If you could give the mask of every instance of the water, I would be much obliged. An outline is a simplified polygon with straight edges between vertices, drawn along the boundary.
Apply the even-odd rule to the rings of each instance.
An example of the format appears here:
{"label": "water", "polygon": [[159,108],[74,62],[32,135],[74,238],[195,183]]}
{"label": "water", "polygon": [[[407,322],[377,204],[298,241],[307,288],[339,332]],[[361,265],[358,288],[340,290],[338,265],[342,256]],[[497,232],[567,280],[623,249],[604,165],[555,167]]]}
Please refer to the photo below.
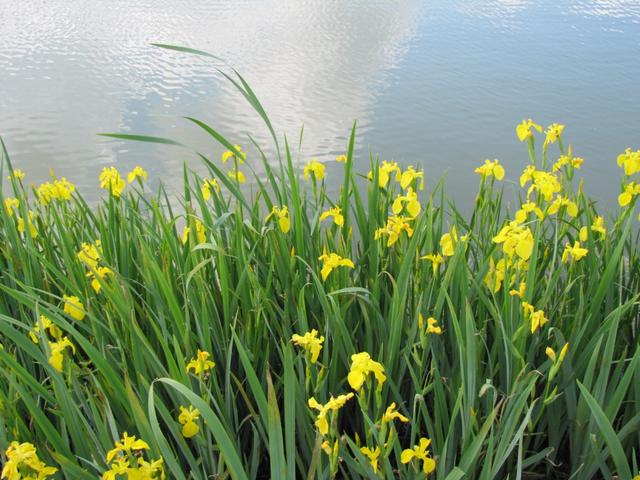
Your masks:
{"label": "water", "polygon": [[[478,184],[472,169],[486,158],[499,158],[506,167],[508,180],[515,181],[526,162],[526,148],[517,141],[514,128],[521,119],[531,117],[540,123],[565,122],[565,140],[586,160],[583,172],[588,191],[606,205],[613,205],[619,190],[619,174],[614,158],[627,147],[640,148],[640,0],[491,0],[316,0],[250,0],[199,2],[195,0],[113,0],[105,3],[82,0],[0,0],[0,133],[7,144],[15,166],[25,170],[29,184],[47,180],[50,168],[74,181],[89,198],[98,198],[97,177],[104,166],[115,165],[124,172],[139,164],[178,192],[182,162],[201,168],[191,150],[112,140],[95,135],[99,132],[122,132],[172,137],[217,160],[222,149],[182,116],[189,115],[204,120],[236,143],[248,147],[247,133],[268,149],[271,143],[262,122],[231,85],[218,75],[211,60],[152,47],[151,42],[179,44],[206,50],[227,60],[250,82],[280,134],[286,133],[295,145],[296,159],[302,163],[313,156],[328,161],[328,175],[338,176],[341,167],[330,160],[344,151],[352,121],[358,120],[358,170],[367,171],[369,150],[405,164],[421,163],[431,183],[446,173],[449,189],[460,203],[471,201]],[[300,126],[305,125],[302,150],[297,149]],[[255,152],[249,149],[250,158],[259,170]]]}

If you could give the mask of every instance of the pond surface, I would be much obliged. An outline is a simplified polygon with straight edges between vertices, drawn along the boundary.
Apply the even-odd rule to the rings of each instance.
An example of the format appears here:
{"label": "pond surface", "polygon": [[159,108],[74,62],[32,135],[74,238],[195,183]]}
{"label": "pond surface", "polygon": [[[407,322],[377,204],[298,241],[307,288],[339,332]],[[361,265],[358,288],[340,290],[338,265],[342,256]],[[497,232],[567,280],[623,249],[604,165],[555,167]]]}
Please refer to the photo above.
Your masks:
{"label": "pond surface", "polygon": [[[233,142],[249,147],[248,133],[269,151],[272,144],[260,119],[227,81],[217,74],[212,60],[151,47],[152,42],[178,44],[205,50],[225,59],[247,79],[264,105],[278,132],[292,139],[300,163],[314,156],[329,162],[329,175],[338,175],[341,167],[331,161],[345,149],[352,121],[358,120],[358,171],[368,171],[369,151],[405,164],[422,164],[431,186],[443,173],[458,203],[472,201],[478,181],[472,170],[486,158],[498,158],[506,166],[508,181],[515,181],[526,162],[526,148],[517,141],[514,128],[521,119],[531,117],[543,124],[565,122],[565,143],[573,144],[575,154],[586,158],[582,173],[589,191],[606,206],[612,205],[619,191],[619,173],[614,160],[626,147],[640,148],[640,0],[433,0],[250,0],[200,2],[196,0],[114,0],[102,2],[82,0],[0,0],[0,134],[7,144],[15,166],[26,171],[28,183],[46,180],[51,169],[75,182],[89,198],[98,198],[97,177],[102,167],[113,164],[125,171],[138,164],[179,192],[182,161],[201,169],[191,150],[119,141],[96,136],[97,132],[122,132],[172,137],[217,160],[222,149],[182,116],[190,115],[209,123]],[[297,150],[300,126],[304,125],[303,149]],[[258,171],[257,153],[249,150]]]}

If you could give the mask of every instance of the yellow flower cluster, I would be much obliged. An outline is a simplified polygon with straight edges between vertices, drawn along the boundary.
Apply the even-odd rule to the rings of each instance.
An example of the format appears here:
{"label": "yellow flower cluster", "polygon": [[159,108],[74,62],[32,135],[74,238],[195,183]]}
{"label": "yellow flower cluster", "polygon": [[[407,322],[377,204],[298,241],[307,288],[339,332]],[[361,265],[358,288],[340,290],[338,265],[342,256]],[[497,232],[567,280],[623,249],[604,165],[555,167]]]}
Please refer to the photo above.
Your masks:
{"label": "yellow flower cluster", "polygon": [[551,173],[536,169],[535,165],[528,165],[523,172],[520,178],[520,184],[523,189],[530,181],[532,183],[527,192],[527,199],[534,191],[538,191],[546,201],[551,201],[554,194],[558,193],[563,189],[556,175]]}
{"label": "yellow flower cluster", "polygon": [[9,180],[15,179],[17,181],[22,181],[25,177],[25,172],[20,169],[14,169],[12,173],[13,174],[8,175],[7,178]]}
{"label": "yellow flower cluster", "polygon": [[555,143],[555,142],[560,140],[565,126],[557,123],[554,123],[549,126],[545,132],[546,137],[543,145],[543,149],[546,150],[549,144]]}
{"label": "yellow flower cluster", "polygon": [[36,193],[42,204],[47,205],[53,200],[66,201],[70,200],[72,194],[76,188],[76,187],[64,177],[59,180],[54,180],[51,182],[46,182],[37,187]]}
{"label": "yellow flower cluster", "polygon": [[96,240],[93,244],[89,243],[82,243],[80,251],[78,251],[77,256],[81,263],[85,265],[89,271],[87,272],[86,276],[91,279],[91,287],[96,293],[100,292],[102,287],[101,280],[103,281],[109,276],[113,275],[113,271],[108,267],[98,265],[102,255],[102,246],[100,240]]}
{"label": "yellow flower cluster", "polygon": [[[603,216],[597,216],[594,221],[590,228],[591,231],[599,234],[602,239],[606,239],[606,229]],[[583,226],[579,232],[579,238],[581,242],[587,242],[588,238],[589,227]]]}
{"label": "yellow flower cluster", "polygon": [[[49,348],[49,357],[48,361],[51,366],[59,372],[63,371],[64,354],[66,349],[71,349],[72,353],[75,353],[75,347],[68,337],[64,336],[62,330],[47,317],[43,315],[41,315],[29,332],[29,336],[32,342],[38,344],[41,336],[44,335]],[[47,334],[53,339],[53,341],[48,339]]]}
{"label": "yellow flower cluster", "polygon": [[[396,196],[391,206],[392,215],[388,216],[385,226],[376,229],[374,237],[377,240],[385,236],[387,237],[387,246],[392,247],[401,237],[403,232],[406,232],[407,237],[411,238],[414,231],[410,222],[415,221],[421,210],[421,205],[414,187],[418,180],[420,181],[419,188],[424,189],[424,175],[423,171],[418,171],[412,166],[408,166],[404,172],[401,170],[396,162],[389,163],[385,159],[378,170],[379,187],[384,188],[388,185],[391,173],[395,173],[395,178],[405,192]],[[373,172],[369,172],[368,178],[373,180]]]}
{"label": "yellow flower cluster", "polygon": [[6,461],[2,468],[0,478],[8,480],[43,480],[55,474],[58,470],[56,467],[48,466],[38,457],[37,451],[34,445],[30,443],[20,443],[14,440],[9,446],[5,453]]}
{"label": "yellow flower cluster", "polygon": [[513,257],[515,254],[523,260],[528,260],[532,254],[534,243],[534,238],[530,228],[520,225],[517,221],[512,221],[503,227],[498,234],[493,238],[493,242],[497,244],[502,244],[503,252],[509,257]]}
{"label": "yellow flower cluster", "polygon": [[19,200],[16,198],[9,197],[4,200],[4,202],[5,210],[8,216],[10,216],[10,217],[14,215],[14,209],[18,209],[20,204]]}
{"label": "yellow flower cluster", "polygon": [[[634,152],[627,148],[624,153],[620,154],[617,159],[618,166],[623,168],[625,176],[628,178],[640,172],[640,149]],[[632,202],[636,196],[640,195],[640,184],[634,181],[631,181],[625,185],[621,194],[619,195],[618,200],[620,206],[625,207],[632,203]]]}
{"label": "yellow flower cluster", "polygon": [[617,166],[622,167],[626,176],[631,176],[637,173],[640,173],[640,149],[634,152],[629,148],[627,148],[624,153],[620,154],[617,159]]}
{"label": "yellow flower cluster", "polygon": [[414,231],[409,222],[412,218],[408,217],[394,215],[387,218],[387,222],[385,226],[375,230],[374,239],[378,240],[383,236],[387,236],[387,246],[390,247],[394,245],[399,239],[403,231],[406,232],[408,238],[412,237]]}
{"label": "yellow flower cluster", "polygon": [[552,170],[554,173],[560,170],[565,166],[575,169],[580,169],[580,168],[584,162],[584,159],[580,157],[573,157],[571,153],[571,149],[570,147],[567,155],[561,155],[556,163],[553,165]]}
{"label": "yellow flower cluster", "polygon": [[52,337],[57,340],[61,338],[63,334],[62,330],[56,325],[47,317],[45,315],[41,315],[29,332],[29,336],[33,343],[38,344],[40,337],[40,332],[44,332],[49,334]]}
{"label": "yellow flower cluster", "polygon": [[125,181],[116,168],[112,166],[113,167],[104,167],[99,177],[100,183],[100,188],[109,192],[113,197],[118,198],[120,197],[126,185]]}
{"label": "yellow flower cluster", "polygon": [[[38,236],[38,232],[33,222],[36,216],[35,212],[29,211],[28,214],[28,221],[27,219],[30,234],[31,238],[35,238]],[[26,229],[26,223],[23,217],[18,219],[17,229],[19,233],[24,234]]]}
{"label": "yellow flower cluster", "polygon": [[130,436],[125,432],[122,439],[115,443],[115,448],[107,452],[106,461],[110,468],[102,474],[102,480],[116,480],[121,476],[128,479],[149,480],[165,480],[164,463],[162,457],[155,460],[147,461],[142,454],[144,450],[149,450],[149,445],[141,439],[138,439],[134,436]]}
{"label": "yellow flower cluster", "polygon": [[398,195],[394,201],[392,205],[392,211],[395,215],[399,215],[405,209],[409,216],[408,219],[413,219],[418,216],[421,210],[421,205],[417,198],[417,193],[413,191],[414,190],[409,186],[405,195]]}
{"label": "yellow flower cluster", "polygon": [[530,322],[530,330],[532,334],[545,325],[548,321],[543,310],[535,310],[534,306],[526,302],[522,302],[522,307],[525,315]]}

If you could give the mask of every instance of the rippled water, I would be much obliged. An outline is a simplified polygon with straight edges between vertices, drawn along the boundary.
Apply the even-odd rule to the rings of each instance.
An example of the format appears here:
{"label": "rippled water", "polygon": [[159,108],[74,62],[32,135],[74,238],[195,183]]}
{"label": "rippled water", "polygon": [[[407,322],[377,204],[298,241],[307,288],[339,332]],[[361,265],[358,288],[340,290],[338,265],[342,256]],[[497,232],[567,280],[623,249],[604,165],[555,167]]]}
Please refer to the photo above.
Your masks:
{"label": "rippled water", "polygon": [[279,132],[288,134],[297,147],[300,126],[304,125],[303,147],[297,158],[302,162],[313,155],[330,161],[344,149],[353,119],[358,121],[359,170],[368,170],[368,150],[405,163],[422,163],[430,180],[447,173],[449,188],[462,203],[471,199],[478,183],[471,170],[486,158],[499,158],[505,165],[510,179],[515,180],[526,161],[526,150],[516,139],[513,127],[526,116],[545,124],[555,121],[566,123],[565,138],[586,161],[584,172],[589,191],[606,203],[617,195],[619,186],[615,156],[628,146],[640,149],[640,0],[490,0],[314,0],[223,0],[204,2],[193,0],[114,0],[107,2],[72,0],[0,0],[0,130],[15,163],[34,183],[46,179],[50,168],[74,181],[89,197],[95,196],[96,178],[103,166],[114,164],[125,171],[138,163],[176,188],[183,160],[197,169],[198,163],[187,150],[111,140],[96,136],[96,132],[125,132],[173,137],[216,159],[221,149],[181,116],[190,115],[206,121],[236,143],[247,145],[249,133],[268,148],[270,144],[264,125],[236,91],[217,74],[211,61],[150,46],[152,42],[182,44],[222,56],[250,82]]}

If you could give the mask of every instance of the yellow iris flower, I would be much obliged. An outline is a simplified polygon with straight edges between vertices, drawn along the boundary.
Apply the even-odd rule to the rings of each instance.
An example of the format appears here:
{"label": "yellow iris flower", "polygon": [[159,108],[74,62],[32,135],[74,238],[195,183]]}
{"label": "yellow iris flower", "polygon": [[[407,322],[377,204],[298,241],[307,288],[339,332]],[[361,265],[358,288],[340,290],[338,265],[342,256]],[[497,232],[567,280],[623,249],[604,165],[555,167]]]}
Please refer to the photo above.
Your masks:
{"label": "yellow iris flower", "polygon": [[215,362],[208,358],[212,355],[206,351],[202,351],[198,349],[196,356],[190,360],[186,367],[187,373],[192,369],[197,376],[212,369],[216,366]]}
{"label": "yellow iris flower", "polygon": [[335,253],[326,253],[322,255],[317,259],[323,262],[323,266],[321,270],[321,276],[323,281],[326,280],[329,275],[335,268],[343,266],[353,269],[356,267],[352,260],[342,257]]}
{"label": "yellow iris flower", "polygon": [[522,121],[516,128],[516,132],[518,137],[521,142],[523,142],[528,139],[533,137],[533,129],[539,132],[542,132],[542,127],[539,125],[534,123],[532,119],[528,119]]}
{"label": "yellow iris flower", "polygon": [[436,463],[434,459],[430,457],[430,453],[428,448],[431,444],[431,440],[425,437],[424,437],[419,440],[419,444],[414,446],[412,449],[406,449],[401,452],[401,463],[406,464],[414,460],[422,461],[422,470],[424,474],[428,475],[436,470]]}
{"label": "yellow iris flower", "polygon": [[86,312],[83,304],[77,296],[71,296],[63,295],[64,307],[64,312],[70,316],[75,320],[79,321],[84,319]]}
{"label": "yellow iris flower", "polygon": [[380,447],[376,447],[375,449],[371,449],[365,446],[360,448],[361,453],[366,456],[369,460],[374,473],[378,473],[378,460],[381,453]]}
{"label": "yellow iris flower", "polygon": [[617,163],[619,167],[623,167],[626,176],[630,176],[636,173],[640,172],[640,150],[632,152],[630,148],[627,148],[624,153],[620,154],[617,159]]}
{"label": "yellow iris flower", "polygon": [[23,443],[12,441],[5,452],[6,460],[0,473],[0,478],[10,480],[19,480],[26,479],[43,480],[55,474],[58,470],[57,468],[48,466],[38,458],[36,447],[32,444],[27,442]]}
{"label": "yellow iris flower", "polygon": [[309,180],[313,174],[313,178],[317,181],[322,181],[325,175],[325,165],[314,158],[306,164],[303,170],[303,179]]}
{"label": "yellow iris flower", "polygon": [[127,180],[129,184],[133,183],[137,178],[141,182],[147,181],[148,177],[148,173],[142,167],[138,166],[135,166],[127,175]]}
{"label": "yellow iris flower", "polygon": [[401,213],[404,208],[412,219],[417,217],[421,209],[421,205],[417,198],[417,193],[413,191],[413,190],[410,186],[405,195],[398,195],[394,201],[392,205],[392,210],[395,215],[397,215]]}
{"label": "yellow iris flower", "polygon": [[340,207],[334,207],[322,213],[319,218],[319,221],[322,221],[330,217],[332,217],[335,224],[340,227],[344,226],[344,216],[342,215],[342,211]]}
{"label": "yellow iris flower", "polygon": [[500,181],[504,179],[505,173],[504,167],[502,167],[497,159],[493,160],[486,159],[484,164],[474,170],[474,172],[480,175],[483,179],[489,176],[493,176]]}
{"label": "yellow iris flower", "polygon": [[443,256],[438,253],[434,253],[436,254],[428,254],[421,257],[419,258],[430,261],[432,265],[433,274],[435,275],[438,271],[441,264],[445,262]]}
{"label": "yellow iris flower", "polygon": [[318,410],[319,413],[317,414],[315,424],[319,432],[323,436],[327,436],[329,429],[329,422],[326,416],[331,412],[335,412],[344,406],[348,400],[354,396],[353,392],[335,397],[331,396],[329,400],[326,404],[322,405],[312,396],[308,401],[308,406],[313,409]]}
{"label": "yellow iris flower", "polygon": [[349,384],[354,390],[359,391],[361,390],[370,373],[373,374],[377,382],[377,389],[380,391],[386,379],[384,368],[382,364],[373,360],[367,352],[360,352],[362,353],[353,354],[351,357],[352,364],[347,379]]}
{"label": "yellow iris flower", "polygon": [[204,200],[210,200],[212,190],[219,192],[220,188],[218,181],[215,179],[204,179],[201,188],[201,192]]}
{"label": "yellow iris flower", "polygon": [[409,238],[413,235],[414,231],[410,224],[408,222],[412,219],[401,216],[390,216],[387,220],[387,224],[383,227],[376,229],[374,235],[374,239],[377,240],[384,236],[388,236],[387,245],[389,247],[393,246],[399,239],[403,231],[406,231],[407,235]]}
{"label": "yellow iris flower", "polygon": [[244,163],[246,159],[246,154],[239,145],[235,144],[233,146],[233,150],[228,150],[222,153],[221,160],[224,165],[229,159],[233,159],[240,164]]}
{"label": "yellow iris flower", "polygon": [[10,197],[5,199],[4,204],[7,215],[11,217],[14,213],[14,209],[18,210],[20,202],[17,198]]}
{"label": "yellow iris flower", "polygon": [[385,411],[381,419],[382,424],[391,422],[395,419],[405,423],[409,422],[409,419],[400,413],[396,410],[397,406],[394,401]]}
{"label": "yellow iris flower", "polygon": [[83,242],[81,245],[81,249],[77,252],[77,257],[81,263],[91,269],[95,269],[98,263],[101,258],[102,252],[102,246],[100,240],[96,240],[93,244]]}
{"label": "yellow iris flower", "polygon": [[[411,165],[399,175],[399,179],[400,185],[402,189],[406,189],[415,181],[419,179],[420,181],[418,189],[423,190],[424,188],[424,173],[422,170],[418,171],[414,169]],[[396,173],[396,178],[398,178],[398,173]]]}
{"label": "yellow iris flower", "polygon": [[290,220],[288,208],[287,206],[280,207],[274,206],[269,214],[265,219],[267,223],[272,217],[277,218],[278,223],[280,230],[284,233],[288,233],[291,225]]}
{"label": "yellow iris flower", "polygon": [[322,349],[322,345],[324,341],[324,336],[318,337],[318,333],[316,329],[312,329],[311,331],[306,333],[302,336],[298,334],[294,334],[290,340],[296,345],[302,347],[309,352],[311,364],[316,362]]}
{"label": "yellow iris flower", "polygon": [[573,246],[567,243],[563,252],[562,258],[562,262],[566,264],[569,260],[578,261],[585,257],[588,253],[588,249],[581,247],[579,241],[575,241]]}
{"label": "yellow iris flower", "polygon": [[71,341],[66,337],[62,337],[60,341],[54,342],[49,342],[50,353],[49,360],[48,359],[50,365],[55,368],[58,372],[62,372],[63,370],[64,353],[67,348],[71,349],[72,353],[75,353],[75,347]]}
{"label": "yellow iris flower", "polygon": [[549,321],[546,317],[543,310],[535,310],[534,306],[527,302],[522,302],[522,307],[525,315],[530,322],[530,330],[532,334],[545,325]]}
{"label": "yellow iris flower", "polygon": [[191,438],[196,435],[199,431],[199,427],[197,423],[196,423],[200,416],[200,411],[192,406],[185,408],[184,406],[180,406],[180,413],[178,419],[179,423],[183,425],[182,430],[182,435],[186,438]]}
{"label": "yellow iris flower", "polygon": [[504,253],[511,258],[515,254],[523,260],[528,260],[533,250],[534,242],[533,234],[529,227],[520,226],[517,222],[512,221],[503,227],[498,234],[493,239],[493,243],[502,244]]}
{"label": "yellow iris flower", "polygon": [[120,197],[126,185],[125,181],[120,174],[118,170],[114,167],[104,167],[99,177],[100,183],[100,188],[109,191],[112,196],[118,198]]}

